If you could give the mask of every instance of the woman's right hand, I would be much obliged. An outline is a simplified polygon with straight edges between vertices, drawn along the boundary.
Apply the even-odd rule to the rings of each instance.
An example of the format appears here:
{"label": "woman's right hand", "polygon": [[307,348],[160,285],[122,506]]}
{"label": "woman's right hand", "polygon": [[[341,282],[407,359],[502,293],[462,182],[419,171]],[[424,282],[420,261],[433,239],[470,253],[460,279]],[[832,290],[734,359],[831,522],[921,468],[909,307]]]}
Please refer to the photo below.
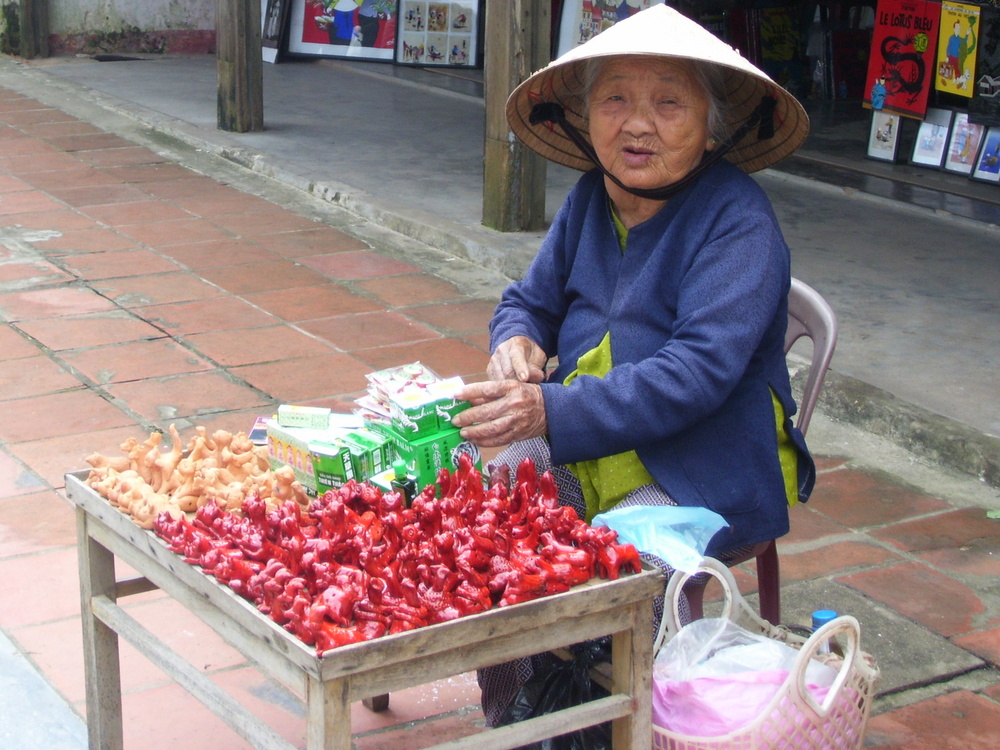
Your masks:
{"label": "woman's right hand", "polygon": [[542,383],[545,379],[545,365],[548,358],[544,351],[532,340],[524,336],[515,336],[501,343],[494,352],[487,367],[487,375],[492,381],[515,380],[527,383]]}

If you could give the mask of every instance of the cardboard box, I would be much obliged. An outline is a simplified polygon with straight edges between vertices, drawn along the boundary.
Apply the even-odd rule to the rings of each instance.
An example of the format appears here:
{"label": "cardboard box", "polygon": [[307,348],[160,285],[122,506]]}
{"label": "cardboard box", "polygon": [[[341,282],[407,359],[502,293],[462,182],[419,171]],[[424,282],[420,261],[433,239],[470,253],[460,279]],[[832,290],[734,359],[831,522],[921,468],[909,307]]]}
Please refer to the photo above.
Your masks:
{"label": "cardboard box", "polygon": [[446,467],[453,472],[457,467],[459,453],[467,453],[473,460],[474,465],[481,471],[482,465],[478,447],[462,439],[458,429],[453,428],[418,437],[403,435],[393,427],[373,424],[371,429],[380,432],[390,439],[397,457],[406,461],[408,473],[416,479],[418,493],[427,485],[436,483],[437,477],[441,468]]}
{"label": "cardboard box", "polygon": [[278,424],[283,427],[296,427],[310,429],[327,430],[330,425],[331,409],[323,407],[312,407],[283,404],[279,406],[277,416]]}
{"label": "cardboard box", "polygon": [[452,417],[470,406],[469,402],[456,399],[454,395],[464,384],[461,378],[455,377],[446,380],[436,381],[421,387],[410,387],[389,396],[389,411],[392,427],[401,435],[411,437],[421,437],[431,435],[439,431],[452,429],[451,421]]}
{"label": "cardboard box", "polygon": [[310,452],[316,487],[316,494],[322,494],[329,490],[336,489],[344,485],[348,481],[357,477],[349,447],[341,441],[336,441],[331,443],[319,442],[310,443]]}
{"label": "cardboard box", "polygon": [[367,429],[363,428],[346,433],[341,439],[341,443],[348,447],[353,461],[355,477],[360,481],[365,480],[382,471],[390,464],[394,455],[392,443],[385,436]]}
{"label": "cardboard box", "polygon": [[309,493],[315,495],[318,489],[311,448],[311,444],[328,445],[336,442],[345,434],[363,426],[363,422],[354,415],[338,415],[330,416],[328,428],[322,430],[296,427],[284,427],[275,419],[267,420],[267,441],[270,465],[273,470],[288,464],[293,470],[297,479]]}

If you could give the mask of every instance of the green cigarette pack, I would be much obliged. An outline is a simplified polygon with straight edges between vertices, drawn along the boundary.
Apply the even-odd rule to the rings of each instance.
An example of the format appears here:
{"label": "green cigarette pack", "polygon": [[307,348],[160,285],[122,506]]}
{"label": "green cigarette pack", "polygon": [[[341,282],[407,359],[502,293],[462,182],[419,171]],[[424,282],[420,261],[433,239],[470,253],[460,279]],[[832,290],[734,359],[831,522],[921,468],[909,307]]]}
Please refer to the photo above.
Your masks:
{"label": "green cigarette pack", "polygon": [[478,448],[461,437],[459,430],[453,427],[426,435],[416,436],[400,434],[392,424],[371,423],[371,429],[384,435],[390,440],[396,457],[406,461],[408,474],[416,478],[418,492],[429,484],[434,484],[441,469],[446,467],[453,473],[457,467],[458,458],[461,453],[467,453],[473,461],[474,466],[481,471],[482,467],[480,454]]}

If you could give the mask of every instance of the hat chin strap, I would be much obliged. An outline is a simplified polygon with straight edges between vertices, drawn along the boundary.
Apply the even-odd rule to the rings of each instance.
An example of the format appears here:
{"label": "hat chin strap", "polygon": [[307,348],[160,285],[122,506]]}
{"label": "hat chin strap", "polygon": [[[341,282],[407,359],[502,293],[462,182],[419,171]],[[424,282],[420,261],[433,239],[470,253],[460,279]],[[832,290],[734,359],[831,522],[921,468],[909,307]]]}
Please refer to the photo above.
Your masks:
{"label": "hat chin strap", "polygon": [[768,140],[774,136],[774,117],[777,101],[775,97],[768,95],[763,97],[758,105],[734,133],[712,150],[706,150],[697,166],[677,182],[654,189],[634,188],[625,185],[601,163],[593,147],[576,127],[566,119],[563,106],[554,102],[539,102],[532,109],[528,119],[531,125],[549,122],[555,123],[583,154],[595,164],[600,171],[620,188],[638,197],[660,201],[667,200],[679,193],[697,178],[700,174],[730,151],[754,128],[758,129],[757,140]]}

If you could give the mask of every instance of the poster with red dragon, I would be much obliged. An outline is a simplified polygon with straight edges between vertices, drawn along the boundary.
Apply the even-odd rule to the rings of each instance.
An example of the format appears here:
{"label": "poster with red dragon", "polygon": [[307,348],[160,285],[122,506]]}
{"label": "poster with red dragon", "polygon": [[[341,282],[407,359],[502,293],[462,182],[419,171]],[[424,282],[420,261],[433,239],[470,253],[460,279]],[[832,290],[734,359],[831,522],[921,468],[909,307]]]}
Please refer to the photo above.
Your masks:
{"label": "poster with red dragon", "polygon": [[925,116],[929,94],[934,85],[935,56],[941,9],[940,3],[923,0],[878,0],[863,106],[879,111],[920,119]]}

